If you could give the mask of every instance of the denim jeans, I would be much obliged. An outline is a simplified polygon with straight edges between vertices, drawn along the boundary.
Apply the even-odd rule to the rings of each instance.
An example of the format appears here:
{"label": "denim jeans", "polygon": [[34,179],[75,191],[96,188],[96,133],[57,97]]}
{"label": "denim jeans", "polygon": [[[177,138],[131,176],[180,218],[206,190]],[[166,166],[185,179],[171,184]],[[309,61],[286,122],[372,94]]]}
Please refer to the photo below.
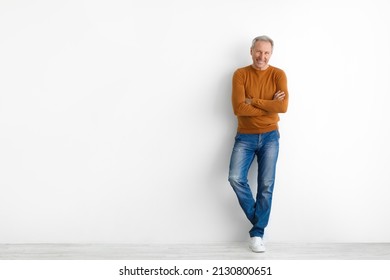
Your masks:
{"label": "denim jeans", "polygon": [[[251,237],[258,236],[263,237],[265,229],[268,223],[270,214],[275,177],[276,166],[279,150],[279,134],[278,129],[270,132],[259,134],[245,134],[237,133],[231,157],[229,171],[229,181],[233,189],[237,196],[240,205],[246,216],[253,226],[249,233]],[[257,157],[258,167],[257,189],[256,200],[253,195],[247,179],[249,169],[255,157]]]}

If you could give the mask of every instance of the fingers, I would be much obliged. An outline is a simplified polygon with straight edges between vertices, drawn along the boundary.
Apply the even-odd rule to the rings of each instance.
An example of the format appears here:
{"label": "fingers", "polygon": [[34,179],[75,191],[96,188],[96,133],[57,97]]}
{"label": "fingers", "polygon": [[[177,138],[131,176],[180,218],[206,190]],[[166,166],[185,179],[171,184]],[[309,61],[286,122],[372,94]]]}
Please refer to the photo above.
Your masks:
{"label": "fingers", "polygon": [[284,100],[285,96],[285,93],[282,91],[280,90],[276,92],[274,96],[273,100]]}

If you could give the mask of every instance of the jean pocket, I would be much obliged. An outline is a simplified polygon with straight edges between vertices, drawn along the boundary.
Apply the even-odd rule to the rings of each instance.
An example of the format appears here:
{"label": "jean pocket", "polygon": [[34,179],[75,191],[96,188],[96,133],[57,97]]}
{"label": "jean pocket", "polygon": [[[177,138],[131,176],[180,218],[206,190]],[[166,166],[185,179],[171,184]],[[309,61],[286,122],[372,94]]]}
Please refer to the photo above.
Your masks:
{"label": "jean pocket", "polygon": [[274,130],[270,132],[269,132],[268,136],[269,134],[268,138],[270,141],[275,140],[279,140],[280,138],[280,134],[278,130]]}

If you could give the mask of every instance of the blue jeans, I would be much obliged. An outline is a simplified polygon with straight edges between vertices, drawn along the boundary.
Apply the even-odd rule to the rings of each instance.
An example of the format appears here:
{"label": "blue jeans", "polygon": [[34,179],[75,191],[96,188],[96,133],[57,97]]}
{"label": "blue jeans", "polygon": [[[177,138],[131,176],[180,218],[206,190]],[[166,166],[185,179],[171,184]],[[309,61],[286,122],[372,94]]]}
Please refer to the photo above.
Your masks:
{"label": "blue jeans", "polygon": [[[258,236],[263,237],[265,229],[268,223],[270,214],[275,177],[276,166],[279,150],[279,134],[278,129],[270,132],[259,134],[245,134],[237,133],[231,157],[229,171],[229,181],[237,196],[240,205],[246,216],[253,226],[249,233],[251,237]],[[256,155],[258,166],[257,191],[256,200],[253,195],[247,179],[249,169]]]}

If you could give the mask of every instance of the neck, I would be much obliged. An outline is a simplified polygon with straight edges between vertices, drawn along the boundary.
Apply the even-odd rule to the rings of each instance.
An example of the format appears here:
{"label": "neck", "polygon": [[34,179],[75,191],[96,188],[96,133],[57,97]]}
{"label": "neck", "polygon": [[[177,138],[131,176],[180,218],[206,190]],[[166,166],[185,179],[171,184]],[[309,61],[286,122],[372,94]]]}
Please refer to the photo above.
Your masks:
{"label": "neck", "polygon": [[263,67],[258,67],[253,64],[251,65],[254,69],[263,71],[267,69],[268,69],[269,65],[268,64]]}

